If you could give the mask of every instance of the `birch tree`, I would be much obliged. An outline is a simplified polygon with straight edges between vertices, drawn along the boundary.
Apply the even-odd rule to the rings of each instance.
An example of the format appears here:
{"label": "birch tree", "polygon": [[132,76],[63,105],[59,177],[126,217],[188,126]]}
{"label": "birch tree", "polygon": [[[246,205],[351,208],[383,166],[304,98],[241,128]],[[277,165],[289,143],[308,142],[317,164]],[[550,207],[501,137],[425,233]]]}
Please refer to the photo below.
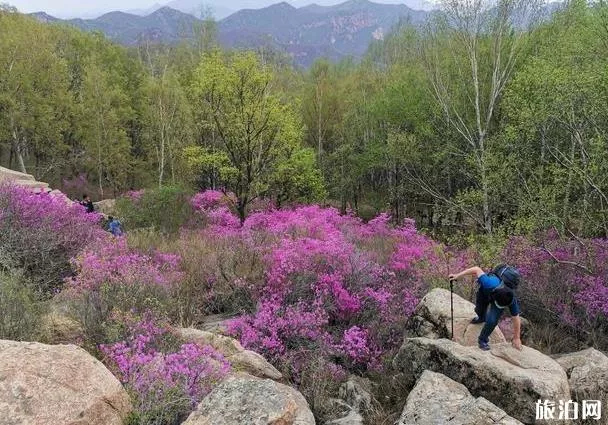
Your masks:
{"label": "birch tree", "polygon": [[493,135],[497,106],[525,49],[529,38],[526,30],[535,20],[540,4],[539,0],[443,0],[441,12],[429,27],[429,31],[424,39],[422,55],[431,85],[433,95],[440,108],[444,120],[451,130],[456,132],[463,142],[460,154],[469,160],[462,165],[473,167],[472,175],[477,186],[482,214],[481,221],[485,232],[493,233],[493,212],[491,208],[491,191],[489,175],[488,145]]}
{"label": "birch tree", "polygon": [[170,179],[172,184],[175,184],[177,163],[182,149],[192,137],[190,111],[186,98],[177,78],[171,70],[165,69],[158,78],[149,78],[145,91],[146,105],[145,114],[146,130],[154,148],[154,154],[156,158],[158,187],[162,187],[166,180]]}
{"label": "birch tree", "polygon": [[67,104],[70,100],[67,92],[66,69],[65,63],[54,53],[54,35],[51,30],[9,8],[0,8],[0,126],[5,132],[2,138],[9,141],[10,157],[16,159],[18,170],[25,173],[29,171],[39,176],[36,170],[28,170],[26,165],[29,156],[39,158],[43,155],[59,155],[64,148],[61,132],[66,128],[64,113]]}
{"label": "birch tree", "polygon": [[114,84],[110,79],[110,75],[95,63],[91,62],[87,65],[82,94],[83,98],[81,115],[82,121],[81,135],[89,163],[95,172],[100,197],[104,198],[104,186],[111,185],[114,189],[125,186],[130,166],[130,143],[126,132],[124,123],[131,111],[128,105],[128,98],[118,85]]}

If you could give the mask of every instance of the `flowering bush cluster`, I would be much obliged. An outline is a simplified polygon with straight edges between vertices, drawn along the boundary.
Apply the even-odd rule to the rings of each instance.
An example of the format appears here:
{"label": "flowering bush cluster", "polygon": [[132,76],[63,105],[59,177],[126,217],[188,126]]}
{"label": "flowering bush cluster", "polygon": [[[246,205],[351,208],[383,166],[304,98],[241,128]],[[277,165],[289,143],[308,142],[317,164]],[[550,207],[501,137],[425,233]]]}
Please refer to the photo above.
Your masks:
{"label": "flowering bush cluster", "polygon": [[99,225],[100,215],[93,213],[88,214],[82,206],[70,203],[65,198],[46,193],[34,194],[30,190],[8,184],[0,184],[0,257],[1,267],[22,270],[26,279],[30,280],[39,294],[48,295],[59,289],[63,280],[71,271],[69,260],[90,243],[104,237],[105,233]]}
{"label": "flowering bush cluster", "polygon": [[83,327],[86,341],[92,345],[109,340],[112,329],[112,317],[125,312],[141,312],[149,310],[163,316],[168,314],[176,282],[183,276],[179,270],[180,258],[176,255],[155,251],[147,255],[129,247],[125,238],[113,238],[109,236],[89,246],[71,261],[76,274],[66,280],[66,290],[63,295],[71,299],[76,318]]}
{"label": "flowering bush cluster", "polygon": [[571,327],[589,331],[602,322],[605,327],[608,311],[608,239],[568,239],[560,237],[556,231],[550,231],[538,236],[536,240],[522,237],[514,237],[510,239],[502,254],[503,258],[508,258],[517,265],[525,278],[525,283],[521,288],[523,301],[527,303],[525,307],[537,321],[546,321],[554,316],[561,322]]}
{"label": "flowering bush cluster", "polygon": [[204,211],[224,206],[229,206],[237,201],[232,193],[227,193],[217,190],[205,190],[207,191],[199,192],[192,197],[190,203],[195,210]]}
{"label": "flowering bush cluster", "polygon": [[221,354],[209,346],[202,346],[190,343],[182,344],[174,340],[166,326],[159,325],[147,315],[141,321],[130,324],[128,339],[100,347],[113,371],[134,397],[137,424],[160,423],[177,423],[187,415],[217,383],[230,372],[230,364]]}
{"label": "flowering bush cluster", "polygon": [[240,227],[240,222],[236,216],[231,212],[231,208],[236,204],[236,197],[231,193],[226,193],[216,190],[208,190],[195,194],[191,199],[190,203],[195,212],[197,212],[199,217],[203,219],[203,224],[211,226],[218,226],[223,229],[234,229]]}
{"label": "flowering bush cluster", "polygon": [[[228,333],[238,338],[245,347],[261,353],[307,391],[316,391],[318,379],[342,380],[349,371],[381,371],[385,360],[401,343],[404,325],[420,298],[433,286],[446,284],[446,275],[472,265],[495,261],[494,256],[517,266],[526,277],[520,291],[525,315],[536,323],[550,320],[590,336],[598,329],[606,329],[608,312],[608,243],[606,239],[565,239],[550,231],[535,238],[510,237],[501,253],[499,246],[484,257],[467,250],[451,250],[419,232],[410,219],[394,227],[385,213],[365,223],[354,215],[342,215],[335,209],[312,205],[280,210],[262,203],[242,224],[233,210],[235,196],[218,191],[201,192],[183,203],[187,192],[175,187],[129,194],[121,200],[128,222],[135,227],[152,227],[163,230],[164,237],[152,232],[132,232],[128,238],[113,238],[99,227],[99,216],[47,194],[35,195],[26,190],[0,184],[0,269],[22,269],[40,292],[49,296],[65,284],[62,295],[68,297],[84,330],[85,344],[100,348],[114,371],[135,397],[139,423],[173,423],[179,421],[230,369],[225,359],[209,347],[183,343],[152,319],[130,320],[144,312],[193,324],[209,313],[239,313],[227,326]],[[176,204],[181,211],[175,221],[165,218]],[[149,248],[162,245],[162,251]]]}
{"label": "flowering bush cluster", "polygon": [[106,238],[89,246],[71,261],[76,273],[74,277],[68,279],[67,283],[71,289],[93,291],[98,291],[102,285],[116,285],[131,286],[140,284],[169,287],[180,278],[179,265],[180,257],[174,254],[164,253],[156,251],[149,255],[129,248],[126,238]]}
{"label": "flowering bush cluster", "polygon": [[145,192],[145,189],[140,189],[138,190],[132,190],[125,192],[122,196],[130,200],[131,202],[136,203],[140,201],[143,196]]}
{"label": "flowering bush cluster", "polygon": [[[256,282],[241,282],[240,287],[253,302],[255,309],[230,322],[229,332],[238,337],[245,346],[263,353],[278,364],[289,362],[296,371],[306,363],[302,355],[306,352],[335,359],[346,367],[358,369],[381,368],[381,356],[400,345],[403,325],[414,308],[418,298],[428,287],[420,283],[421,274],[437,261],[437,244],[416,231],[411,221],[397,228],[389,226],[389,217],[385,215],[366,223],[353,216],[342,216],[336,209],[306,206],[293,209],[260,211],[250,215],[240,228],[237,219],[227,208],[222,213],[231,215],[232,220],[214,221],[212,226],[202,231],[202,236],[221,240],[238,238],[246,243],[264,259],[264,277]],[[221,196],[197,195],[197,205],[206,205],[199,210],[209,216],[225,206],[215,203]],[[214,201],[205,204],[202,199]]]}

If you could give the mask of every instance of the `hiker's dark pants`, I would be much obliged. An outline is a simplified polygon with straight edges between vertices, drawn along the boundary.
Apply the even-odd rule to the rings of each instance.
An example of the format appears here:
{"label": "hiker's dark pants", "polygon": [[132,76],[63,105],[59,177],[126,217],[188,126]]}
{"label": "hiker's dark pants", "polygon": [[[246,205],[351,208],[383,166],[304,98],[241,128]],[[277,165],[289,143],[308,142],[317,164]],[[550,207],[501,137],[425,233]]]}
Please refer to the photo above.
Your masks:
{"label": "hiker's dark pants", "polygon": [[486,320],[478,338],[478,342],[488,343],[491,334],[497,325],[500,318],[503,312],[503,309],[497,307],[491,300],[490,294],[479,286],[477,293],[475,311],[479,318]]}

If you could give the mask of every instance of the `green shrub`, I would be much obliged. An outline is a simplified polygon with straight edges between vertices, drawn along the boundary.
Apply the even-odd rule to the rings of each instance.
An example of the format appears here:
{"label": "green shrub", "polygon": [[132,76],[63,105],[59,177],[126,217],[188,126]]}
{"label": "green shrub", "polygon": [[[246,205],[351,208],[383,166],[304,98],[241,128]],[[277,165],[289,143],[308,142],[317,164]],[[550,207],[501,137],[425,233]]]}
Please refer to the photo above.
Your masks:
{"label": "green shrub", "polygon": [[15,273],[0,272],[0,339],[37,341],[41,335],[41,318],[44,312],[44,304],[38,300],[35,293],[19,274]]}
{"label": "green shrub", "polygon": [[152,228],[163,233],[176,233],[192,216],[193,211],[189,201],[190,193],[181,187],[173,186],[166,186],[158,189],[147,189],[142,192],[131,193],[117,199],[115,209],[127,231],[140,228]]}

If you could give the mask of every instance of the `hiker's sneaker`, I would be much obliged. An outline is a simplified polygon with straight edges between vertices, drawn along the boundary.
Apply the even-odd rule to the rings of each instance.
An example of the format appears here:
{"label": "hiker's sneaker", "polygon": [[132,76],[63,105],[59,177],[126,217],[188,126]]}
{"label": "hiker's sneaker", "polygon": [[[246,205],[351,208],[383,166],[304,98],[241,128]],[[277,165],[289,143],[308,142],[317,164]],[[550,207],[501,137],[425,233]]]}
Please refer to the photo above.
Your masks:
{"label": "hiker's sneaker", "polygon": [[472,319],[470,323],[475,324],[479,324],[484,322],[486,321],[478,316],[476,316],[476,317]]}
{"label": "hiker's sneaker", "polygon": [[484,351],[489,351],[490,349],[490,347],[488,343],[479,341],[479,348]]}

